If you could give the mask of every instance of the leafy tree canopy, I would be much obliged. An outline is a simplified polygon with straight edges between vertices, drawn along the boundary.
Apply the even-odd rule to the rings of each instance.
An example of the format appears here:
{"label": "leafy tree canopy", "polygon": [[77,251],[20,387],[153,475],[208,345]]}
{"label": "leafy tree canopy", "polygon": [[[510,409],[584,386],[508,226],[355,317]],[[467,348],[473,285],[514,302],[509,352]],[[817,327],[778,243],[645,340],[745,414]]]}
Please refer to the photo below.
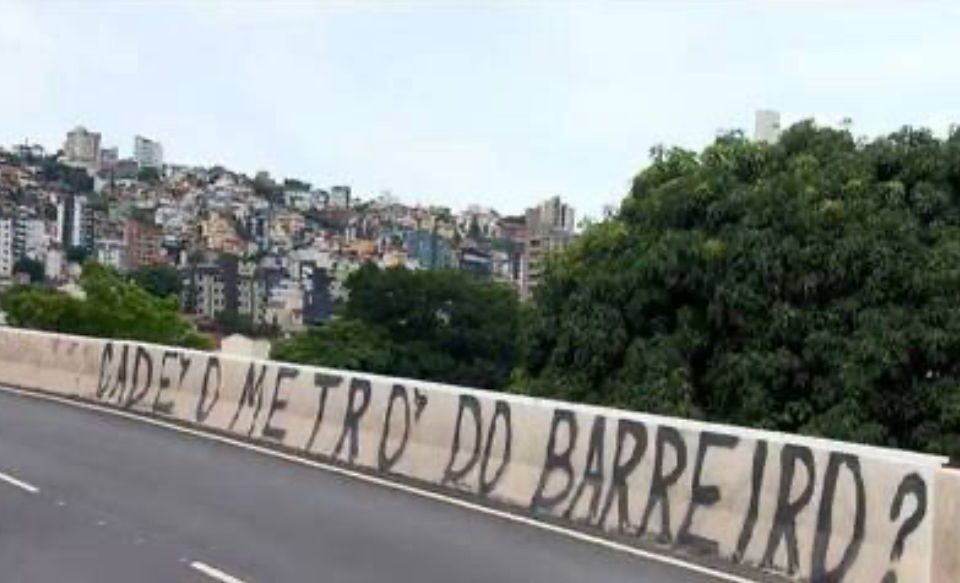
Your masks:
{"label": "leafy tree canopy", "polygon": [[352,370],[386,373],[390,371],[393,358],[393,345],[383,330],[353,319],[335,319],[321,326],[313,327],[289,340],[275,344],[271,354],[271,358],[292,362],[314,364]]}
{"label": "leafy tree canopy", "polygon": [[355,272],[346,282],[350,295],[340,319],[276,345],[273,356],[280,359],[496,389],[505,388],[515,359],[519,320],[517,299],[510,288],[457,271],[412,271],[401,268],[381,269],[371,264]]}
{"label": "leafy tree canopy", "polygon": [[617,218],[592,225],[568,251],[551,262],[535,295],[519,384],[524,391],[644,410],[956,455],[960,449],[960,131],[941,142],[925,130],[906,129],[871,142],[858,142],[846,131],[820,128],[808,121],[789,128],[775,145],[752,143],[737,135],[725,135],[699,153],[678,149],[654,149],[650,166],[637,176]]}
{"label": "leafy tree canopy", "polygon": [[0,304],[12,326],[90,336],[136,340],[206,349],[210,343],[196,333],[192,325],[177,314],[176,298],[158,299],[134,284],[125,280],[112,270],[93,262],[85,265],[80,284],[85,295],[83,299],[53,289],[30,286],[15,287],[4,294]]}
{"label": "leafy tree canopy", "polygon": [[71,167],[64,164],[57,160],[57,156],[50,156],[43,159],[40,165],[41,176],[44,181],[49,182],[58,182],[67,189],[73,192],[90,192],[93,190],[94,182],[84,169]]}
{"label": "leafy tree canopy", "polygon": [[176,268],[169,265],[157,264],[141,266],[131,273],[131,279],[139,286],[156,297],[165,298],[171,296],[178,296],[182,287],[182,282],[180,274]]}
{"label": "leafy tree canopy", "polygon": [[224,310],[217,313],[215,319],[217,327],[221,333],[226,335],[233,334],[240,334],[252,337],[276,337],[279,331],[277,326],[265,324],[257,324],[251,316],[244,314],[240,314],[235,310]]}

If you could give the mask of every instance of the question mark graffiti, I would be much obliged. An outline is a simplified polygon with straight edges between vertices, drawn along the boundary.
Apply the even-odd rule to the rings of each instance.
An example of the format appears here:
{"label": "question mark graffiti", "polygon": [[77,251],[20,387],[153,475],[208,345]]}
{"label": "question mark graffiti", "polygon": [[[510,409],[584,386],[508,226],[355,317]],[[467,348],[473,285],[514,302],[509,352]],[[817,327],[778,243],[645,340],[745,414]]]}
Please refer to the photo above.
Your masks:
{"label": "question mark graffiti", "polygon": [[[927,510],[927,491],[925,481],[916,473],[912,473],[904,477],[897,490],[890,511],[890,520],[894,522],[899,520],[905,498],[908,494],[912,494],[917,501],[916,508],[911,516],[905,520],[897,532],[890,555],[891,562],[896,563],[902,556],[904,550],[906,538],[916,530],[924,518]],[[898,579],[894,568],[892,568],[883,576],[882,583],[896,583]]]}

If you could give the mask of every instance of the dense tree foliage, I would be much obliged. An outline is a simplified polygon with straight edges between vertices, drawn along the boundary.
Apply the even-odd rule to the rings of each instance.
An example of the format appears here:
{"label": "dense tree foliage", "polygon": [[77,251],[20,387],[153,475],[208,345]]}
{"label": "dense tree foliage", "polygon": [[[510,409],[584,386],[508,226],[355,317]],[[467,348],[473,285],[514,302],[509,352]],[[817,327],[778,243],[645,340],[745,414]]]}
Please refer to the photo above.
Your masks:
{"label": "dense tree foliage", "polygon": [[90,336],[127,339],[200,348],[209,346],[207,341],[196,333],[192,325],[178,315],[176,298],[158,299],[133,283],[126,281],[110,269],[95,263],[88,263],[84,267],[80,282],[85,297],[79,297],[49,288],[34,286],[15,287],[5,293],[0,302],[10,324],[21,327]]}
{"label": "dense tree foliage", "polygon": [[819,128],[806,121],[787,130],[776,145],[752,143],[737,135],[724,136],[701,152],[655,149],[650,167],[637,176],[617,218],[593,225],[571,249],[551,263],[538,290],[526,336],[525,368],[517,383],[526,391],[631,408],[922,450],[960,454],[960,131],[941,141],[924,130],[908,129],[872,142],[856,141],[848,132]]}
{"label": "dense tree foliage", "polygon": [[277,326],[269,324],[257,324],[252,317],[248,315],[239,313],[234,309],[232,310],[224,310],[217,313],[215,318],[216,326],[219,332],[225,335],[234,334],[240,334],[253,337],[268,338],[276,337],[280,331]]}
{"label": "dense tree foliage", "polygon": [[312,327],[302,334],[291,339],[274,345],[271,356],[276,359],[300,363],[307,363],[351,370],[384,373],[392,373],[393,346],[386,333],[381,329],[353,319],[335,319],[323,325]]}
{"label": "dense tree foliage", "polygon": [[496,389],[506,387],[515,359],[519,314],[517,298],[508,287],[458,271],[410,271],[402,268],[380,269],[373,265],[366,265],[348,278],[349,299],[339,320],[275,345],[273,356],[279,359]]}
{"label": "dense tree foliage", "polygon": [[145,265],[138,268],[131,273],[132,280],[139,286],[155,296],[162,298],[179,295],[182,287],[182,282],[180,274],[176,268],[169,265],[159,264],[155,265]]}
{"label": "dense tree foliage", "polygon": [[66,189],[72,192],[78,192],[83,193],[92,191],[94,183],[93,178],[87,174],[85,169],[68,166],[60,162],[56,156],[50,156],[42,159],[40,166],[41,176],[44,181],[49,183],[58,182]]}

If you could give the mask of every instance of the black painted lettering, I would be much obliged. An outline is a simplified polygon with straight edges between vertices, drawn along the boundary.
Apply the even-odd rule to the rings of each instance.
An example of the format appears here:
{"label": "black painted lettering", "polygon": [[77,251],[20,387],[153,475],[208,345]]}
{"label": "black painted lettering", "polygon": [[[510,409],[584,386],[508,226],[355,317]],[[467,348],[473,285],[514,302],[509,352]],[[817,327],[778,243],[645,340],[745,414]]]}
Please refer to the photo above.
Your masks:
{"label": "black painted lettering", "polygon": [[702,484],[702,475],[707,453],[711,447],[734,449],[740,440],[734,435],[716,433],[704,431],[700,435],[699,445],[692,478],[691,499],[688,509],[677,535],[677,544],[688,547],[701,553],[713,555],[718,555],[719,543],[711,539],[691,533],[691,528],[695,511],[699,507],[709,507],[714,505],[722,498],[718,486]]}
{"label": "black painted lettering", "polygon": [[[459,484],[463,479],[475,466],[479,460],[482,441],[480,404],[476,397],[462,393],[459,397],[459,404],[454,434],[449,458],[441,484]],[[454,468],[460,451],[462,439],[461,432],[465,413],[469,413],[473,423],[474,446],[470,455],[460,468]]]}
{"label": "black painted lettering", "polygon": [[735,551],[732,557],[733,562],[738,563],[742,561],[753,536],[759,512],[759,505],[767,456],[768,445],[766,441],[761,440],[757,442],[753,458],[751,482],[751,495],[747,515],[740,533]]}
{"label": "black painted lettering", "polygon": [[[539,482],[530,504],[530,511],[535,512],[549,512],[564,501],[574,487],[574,471],[571,458],[575,447],[578,433],[578,421],[573,411],[561,409],[556,409],[553,416],[544,465],[540,477]],[[563,487],[556,493],[549,495],[545,493],[550,477],[556,473],[563,474]],[[558,451],[558,433],[561,425],[565,425],[567,429],[568,441],[567,446],[563,451]]]}
{"label": "black painted lettering", "polygon": [[[619,533],[626,534],[629,529],[629,489],[627,481],[642,459],[648,445],[648,437],[646,428],[642,423],[627,419],[619,419],[618,424],[611,483],[598,524],[602,527],[606,522],[616,500],[618,512],[617,527]],[[624,460],[625,443],[628,436],[633,440],[633,446],[628,457]]]}
{"label": "black painted lettering", "polygon": [[922,477],[916,473],[912,473],[904,477],[896,492],[890,510],[889,517],[891,521],[899,521],[907,494],[912,494],[916,501],[916,507],[912,515],[900,526],[891,551],[890,561],[898,561],[903,555],[906,537],[911,533],[916,530],[926,516],[927,508],[927,486]]}
{"label": "black painted lettering", "polygon": [[249,366],[244,385],[235,411],[228,426],[228,430],[233,430],[243,409],[249,407],[254,407],[254,412],[247,431],[247,436],[252,435],[263,404],[264,383],[269,365],[264,364],[259,366],[259,374],[257,374],[257,363],[251,362]]}
{"label": "black painted lettering", "polygon": [[414,418],[418,422],[428,402],[427,397],[417,388],[415,386],[413,390],[414,394],[414,399],[415,413]]}
{"label": "black painted lettering", "polygon": [[[494,414],[491,419],[486,442],[482,457],[480,470],[479,489],[480,495],[486,497],[492,492],[508,467],[511,460],[512,450],[512,423],[511,410],[508,403],[502,400],[497,400]],[[488,477],[489,464],[492,456],[493,444],[497,434],[498,419],[502,419],[502,423],[505,433],[503,440],[504,446],[500,457],[501,463],[492,477]]]}
{"label": "black painted lettering", "polygon": [[180,353],[180,361],[181,367],[180,371],[178,387],[178,391],[183,389],[184,381],[192,363],[192,357],[188,356],[184,353]]}
{"label": "black painted lettering", "polygon": [[99,376],[98,383],[95,395],[98,400],[103,396],[113,380],[111,373],[111,369],[113,363],[114,347],[112,342],[106,342],[101,352]]}
{"label": "black painted lettering", "polygon": [[[195,418],[197,422],[202,423],[206,420],[219,399],[222,382],[222,369],[218,358],[214,356],[208,356],[206,367],[203,377],[203,382],[201,387],[201,391],[196,410]],[[216,371],[216,382],[213,389],[211,389],[211,379],[213,371]],[[209,399],[209,405],[206,403]]]}
{"label": "black painted lettering", "polygon": [[153,412],[171,416],[174,406],[174,401],[161,401],[161,396],[164,391],[170,388],[173,380],[166,374],[166,367],[169,360],[177,360],[179,355],[177,351],[168,350],[163,353],[159,372],[158,389],[152,407]]}
{"label": "black painted lettering", "polygon": [[[687,456],[685,444],[679,431],[674,428],[666,426],[659,426],[657,431],[655,451],[654,468],[648,501],[639,529],[639,535],[647,533],[650,518],[656,508],[660,506],[660,533],[658,537],[658,541],[665,544],[671,542],[672,538],[670,522],[669,488],[678,481],[686,468]],[[664,465],[665,452],[668,445],[674,450],[676,460],[673,468],[668,472],[664,471]]]}
{"label": "black painted lettering", "polygon": [[295,368],[286,366],[280,366],[277,373],[275,385],[271,402],[262,432],[263,437],[279,442],[283,441],[286,435],[286,429],[274,425],[273,421],[275,414],[279,411],[285,410],[288,404],[288,400],[281,398],[280,393],[285,380],[294,380],[299,374],[299,370]]}
{"label": "black painted lettering", "polygon": [[[813,455],[808,447],[787,444],[781,448],[781,475],[774,521],[761,564],[762,568],[774,568],[774,558],[782,542],[786,542],[788,559],[787,568],[788,574],[793,575],[799,566],[798,547],[796,531],[796,517],[808,504],[812,496],[816,479]],[[790,501],[790,496],[798,462],[803,465],[807,474],[806,483],[798,496]]]}
{"label": "black painted lettering", "polygon": [[[131,384],[124,406],[128,408],[138,403],[144,399],[148,393],[152,385],[153,369],[153,363],[152,358],[148,351],[140,345],[136,347]],[[141,375],[141,369],[145,370],[145,374]]]}
{"label": "black painted lettering", "polygon": [[371,390],[371,384],[367,380],[353,378],[350,383],[350,389],[348,395],[348,403],[344,419],[342,432],[333,452],[333,457],[336,458],[340,456],[344,445],[348,438],[350,443],[347,461],[352,464],[355,460],[359,453],[359,424],[369,405]]}
{"label": "black painted lettering", "polygon": [[[858,457],[851,454],[832,452],[824,478],[821,500],[818,514],[812,554],[811,581],[827,583],[838,583],[842,581],[857,557],[864,539],[866,512],[866,499],[865,488]],[[847,546],[838,565],[832,569],[827,569],[826,563],[833,527],[833,507],[836,494],[839,473],[842,466],[846,466],[854,482],[855,488],[855,508],[852,537]]]}
{"label": "black painted lettering", "polygon": [[592,427],[587,456],[581,479],[567,508],[563,515],[565,519],[570,519],[580,499],[587,487],[591,488],[591,495],[587,515],[583,522],[590,524],[597,518],[605,478],[604,465],[604,443],[606,424],[606,418],[602,416],[596,416]]}
{"label": "black painted lettering", "polygon": [[313,447],[320,430],[325,412],[329,389],[337,387],[341,385],[343,381],[343,377],[335,375],[330,375],[322,373],[315,373],[314,378],[314,386],[319,388],[318,399],[318,405],[313,427],[310,435],[304,447],[305,451],[309,452]]}
{"label": "black painted lettering", "polygon": [[122,401],[126,387],[128,366],[129,346],[124,344],[120,353],[119,364],[115,381],[112,387],[106,395],[106,400],[112,400],[116,399],[118,403]]}
{"label": "black painted lettering", "polygon": [[[402,455],[407,445],[409,437],[411,421],[411,409],[408,399],[406,388],[399,384],[393,384],[384,421],[384,427],[382,432],[378,454],[378,468],[382,471],[389,471],[396,463]],[[387,454],[387,446],[391,431],[391,420],[396,401],[403,403],[403,431],[400,443],[393,454]]]}

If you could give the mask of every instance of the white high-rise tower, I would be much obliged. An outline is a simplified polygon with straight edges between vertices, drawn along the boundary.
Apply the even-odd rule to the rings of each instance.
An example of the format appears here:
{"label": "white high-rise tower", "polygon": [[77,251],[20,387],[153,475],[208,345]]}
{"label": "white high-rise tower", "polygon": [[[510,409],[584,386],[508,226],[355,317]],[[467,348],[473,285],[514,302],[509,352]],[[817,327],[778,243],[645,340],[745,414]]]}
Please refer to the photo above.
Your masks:
{"label": "white high-rise tower", "polygon": [[774,110],[763,109],[756,111],[755,120],[755,126],[754,139],[759,142],[770,143],[776,142],[779,138],[781,130],[780,121],[780,113]]}

